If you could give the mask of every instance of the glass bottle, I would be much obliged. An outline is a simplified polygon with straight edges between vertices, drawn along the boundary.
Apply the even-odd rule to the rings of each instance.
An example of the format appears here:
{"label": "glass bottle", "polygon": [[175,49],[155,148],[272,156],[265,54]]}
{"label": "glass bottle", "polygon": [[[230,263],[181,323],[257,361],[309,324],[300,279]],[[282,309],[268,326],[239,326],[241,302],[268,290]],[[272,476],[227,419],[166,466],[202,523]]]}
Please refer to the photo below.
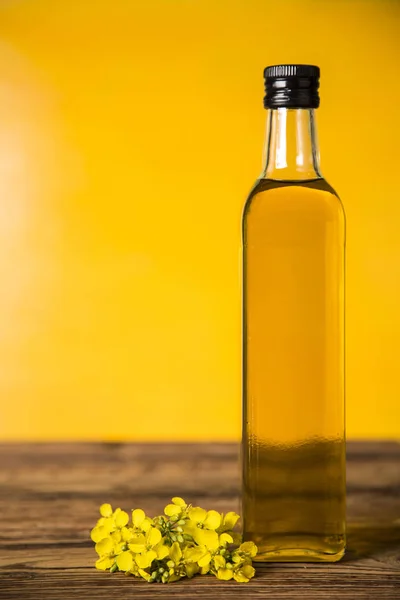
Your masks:
{"label": "glass bottle", "polygon": [[319,67],[307,65],[279,65],[265,68],[267,123],[265,167],[247,199],[243,217],[243,492],[242,505],[245,540],[253,540],[259,548],[258,561],[337,561],[343,556],[345,547],[345,432],[344,409],[344,278],[345,216],[339,196],[321,175],[316,128],[315,110],[319,105]]}

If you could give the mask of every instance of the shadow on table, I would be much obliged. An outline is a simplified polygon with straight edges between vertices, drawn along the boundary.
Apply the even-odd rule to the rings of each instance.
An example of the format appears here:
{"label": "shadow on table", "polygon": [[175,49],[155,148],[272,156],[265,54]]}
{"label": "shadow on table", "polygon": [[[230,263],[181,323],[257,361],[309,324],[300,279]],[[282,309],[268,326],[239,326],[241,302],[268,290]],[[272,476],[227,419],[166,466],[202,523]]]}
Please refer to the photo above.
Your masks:
{"label": "shadow on table", "polygon": [[389,551],[400,553],[400,522],[393,523],[393,521],[377,523],[369,522],[361,523],[348,523],[347,528],[347,548],[345,556],[342,561],[355,561],[364,558],[372,557],[379,558],[380,555]]}

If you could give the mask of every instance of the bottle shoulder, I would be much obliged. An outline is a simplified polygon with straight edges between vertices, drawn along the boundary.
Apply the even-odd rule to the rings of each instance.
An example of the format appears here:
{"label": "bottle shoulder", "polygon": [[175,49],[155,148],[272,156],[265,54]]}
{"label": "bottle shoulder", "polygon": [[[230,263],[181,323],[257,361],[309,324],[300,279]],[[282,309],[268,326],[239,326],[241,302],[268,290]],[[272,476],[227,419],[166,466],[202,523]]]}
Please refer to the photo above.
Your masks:
{"label": "bottle shoulder", "polygon": [[250,212],[259,215],[272,211],[300,214],[305,213],[310,214],[310,211],[316,214],[324,215],[328,219],[333,216],[345,220],[345,214],[343,205],[339,196],[332,186],[323,178],[318,178],[306,180],[276,180],[260,178],[255,183],[249,194],[244,207],[243,216],[244,220]]}

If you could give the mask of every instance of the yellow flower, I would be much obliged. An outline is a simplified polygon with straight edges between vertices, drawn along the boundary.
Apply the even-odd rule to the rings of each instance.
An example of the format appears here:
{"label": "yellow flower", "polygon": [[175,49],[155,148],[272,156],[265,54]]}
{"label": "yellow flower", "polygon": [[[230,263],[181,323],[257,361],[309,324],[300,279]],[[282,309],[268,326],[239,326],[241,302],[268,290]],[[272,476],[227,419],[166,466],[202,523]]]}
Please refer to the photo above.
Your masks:
{"label": "yellow flower", "polygon": [[179,515],[186,510],[187,506],[186,502],[181,498],[179,497],[176,497],[172,498],[172,504],[168,504],[164,509],[164,514],[170,517],[171,517]]}
{"label": "yellow flower", "polygon": [[170,548],[168,548],[168,556],[169,560],[165,561],[161,567],[156,568],[151,574],[151,580],[166,583],[176,581],[187,575],[184,564],[183,555],[179,542],[174,542]]}
{"label": "yellow flower", "polygon": [[100,558],[96,562],[96,568],[102,570],[106,570],[112,567],[115,562],[115,558],[118,554],[122,552],[122,548],[124,544],[119,542],[117,538],[113,539],[114,534],[112,534],[107,537],[100,539],[95,545],[95,549]]}
{"label": "yellow flower", "polygon": [[144,511],[140,509],[136,509],[132,511],[132,519],[133,529],[142,531],[146,532],[149,531],[152,526],[154,526],[154,522],[151,518],[147,517]]}
{"label": "yellow flower", "polygon": [[[152,561],[162,555],[163,549],[158,546],[162,539],[161,532],[153,526],[144,534],[140,534],[133,536],[129,544],[129,548],[135,555],[135,560],[138,567],[143,570],[151,566]],[[156,546],[159,553],[159,555],[155,548]]]}
{"label": "yellow flower", "polygon": [[203,570],[202,573],[204,573],[204,568],[208,572],[212,556],[210,550],[204,545],[200,545],[202,546],[197,546],[191,556],[192,562],[195,555],[196,557],[196,561],[199,567]]}
{"label": "yellow flower", "polygon": [[258,551],[257,547],[253,542],[249,541],[250,542],[245,542],[241,544],[237,551],[238,553],[242,554],[251,558],[253,558],[257,555]]}
{"label": "yellow flower", "polygon": [[104,556],[110,554],[114,549],[114,545],[113,541],[111,537],[106,537],[96,543],[95,548],[96,551],[99,556]]}
{"label": "yellow flower", "polygon": [[111,517],[113,512],[112,510],[112,506],[109,504],[102,504],[100,507],[100,512],[101,516],[107,518],[107,517]]}
{"label": "yellow flower", "polygon": [[225,547],[229,544],[231,544],[233,543],[233,539],[231,535],[227,533],[222,533],[219,537],[219,545],[223,547]]}
{"label": "yellow flower", "polygon": [[229,533],[231,535],[233,540],[233,544],[238,545],[240,545],[242,541],[242,535],[237,532],[233,531]]}
{"label": "yellow flower", "polygon": [[138,553],[142,552],[145,550],[150,550],[160,542],[162,538],[160,531],[154,527],[152,527],[144,534],[137,534],[133,536],[129,544],[129,547],[133,552]]}
{"label": "yellow flower", "polygon": [[149,582],[151,581],[151,575],[148,573],[143,569],[139,568],[138,571],[139,575],[143,578]]}
{"label": "yellow flower", "polygon": [[233,543],[239,545],[242,540],[242,536],[238,533],[233,530],[241,516],[234,512],[229,512],[222,516],[222,521],[220,526],[217,531],[220,534],[228,533],[232,537],[232,541],[228,543]]}
{"label": "yellow flower", "polygon": [[157,553],[153,550],[145,550],[140,554],[136,554],[135,559],[137,566],[141,569],[145,569],[151,566],[153,560],[157,558]]}
{"label": "yellow flower", "polygon": [[211,553],[205,548],[204,547],[204,552],[202,557],[197,561],[200,568],[205,569],[207,569],[207,573],[208,572],[211,560]]}
{"label": "yellow flower", "polygon": [[154,548],[153,548],[157,555],[157,560],[162,560],[169,556],[170,552],[170,547],[165,545],[161,540]]}
{"label": "yellow flower", "polygon": [[132,511],[132,522],[134,527],[136,528],[140,528],[141,524],[145,521],[146,516],[144,511],[141,509],[136,509]]}
{"label": "yellow flower", "polygon": [[143,570],[150,567],[153,561],[157,559],[157,560],[161,561],[170,555],[170,549],[167,545],[166,547],[161,541],[153,547],[147,546],[140,553],[135,555],[135,561],[139,568]]}
{"label": "yellow flower", "polygon": [[226,581],[232,579],[234,575],[233,571],[230,569],[224,568],[217,570],[217,578],[221,580],[225,580]]}
{"label": "yellow flower", "polygon": [[97,522],[96,526],[91,530],[91,539],[96,543],[110,534],[110,533],[120,529],[127,525],[129,518],[127,513],[118,508],[113,512],[110,504],[103,504],[100,508],[101,517]]}
{"label": "yellow flower", "polygon": [[211,531],[204,529],[195,529],[191,535],[197,544],[201,546],[205,546],[207,548],[211,551],[217,550],[219,546],[219,542],[218,535],[215,531]]}
{"label": "yellow flower", "polygon": [[186,573],[188,578],[192,578],[194,575],[198,574],[200,570],[198,565],[195,563],[191,563],[186,565]]}
{"label": "yellow flower", "polygon": [[182,552],[180,546],[178,542],[174,542],[170,548],[169,551],[169,555],[171,559],[175,564],[176,566],[181,561],[182,557]]}
{"label": "yellow flower", "polygon": [[207,547],[210,550],[216,550],[219,545],[219,540],[218,535],[215,530],[221,525],[221,516],[218,512],[213,510],[207,511],[199,507],[189,509],[188,513],[189,519],[184,527],[184,533],[190,535],[198,545]]}
{"label": "yellow flower", "polygon": [[199,546],[187,546],[184,550],[183,554],[185,562],[188,563],[197,563],[204,555],[204,554],[208,552],[206,548]]}
{"label": "yellow flower", "polygon": [[216,575],[218,579],[225,580],[230,580],[234,576],[233,567],[232,563],[228,563],[225,558],[225,557],[219,554],[215,554],[212,559],[212,572]]}
{"label": "yellow flower", "polygon": [[95,567],[100,570],[107,570],[111,568],[115,561],[113,560],[115,559],[108,556],[103,556],[98,559],[95,564]]}
{"label": "yellow flower", "polygon": [[116,561],[119,570],[125,572],[130,571],[133,569],[134,563],[134,557],[132,552],[128,550],[123,552],[117,556]]}
{"label": "yellow flower", "polygon": [[237,513],[233,512],[229,512],[224,515],[222,515],[222,522],[219,528],[219,533],[223,533],[224,532],[233,530],[237,522],[240,518],[240,517]]}
{"label": "yellow flower", "polygon": [[111,555],[111,554],[115,555],[121,552],[124,545],[124,543],[121,539],[121,534],[118,532],[114,532],[98,541],[95,545],[95,549],[99,556]]}
{"label": "yellow flower", "polygon": [[215,555],[213,558],[213,562],[215,567],[217,570],[226,567],[226,561],[224,557],[220,555]]}
{"label": "yellow flower", "polygon": [[172,499],[172,503],[179,506],[183,508],[185,508],[187,507],[187,503],[180,497],[173,497]]}
{"label": "yellow flower", "polygon": [[187,546],[183,552],[183,560],[186,569],[186,573],[188,577],[192,577],[199,572],[202,574],[207,574],[210,569],[210,564],[212,556],[208,549],[204,546]]}
{"label": "yellow flower", "polygon": [[125,542],[129,542],[132,538],[134,535],[134,533],[132,529],[127,527],[123,527],[118,531],[116,531],[111,534],[111,536],[115,536],[115,538],[119,535],[121,540]]}
{"label": "yellow flower", "polygon": [[173,504],[169,504],[164,508],[164,512],[167,516],[171,517],[177,515],[178,515],[182,512],[182,508],[180,506]]}
{"label": "yellow flower", "polygon": [[96,525],[91,531],[90,535],[93,542],[97,543],[108,536],[110,532],[109,532],[108,528],[101,526]]}
{"label": "yellow flower", "polygon": [[250,564],[246,564],[237,570],[234,570],[233,575],[234,578],[237,582],[242,583],[247,583],[253,576],[254,578],[255,570]]}
{"label": "yellow flower", "polygon": [[126,526],[129,521],[129,517],[127,513],[119,508],[117,508],[114,512],[112,517],[114,520],[115,528],[119,529],[125,526]]}
{"label": "yellow flower", "polygon": [[214,531],[220,527],[221,521],[221,515],[217,511],[213,510],[207,511],[199,507],[189,509],[188,513],[190,521],[197,525],[199,527]]}

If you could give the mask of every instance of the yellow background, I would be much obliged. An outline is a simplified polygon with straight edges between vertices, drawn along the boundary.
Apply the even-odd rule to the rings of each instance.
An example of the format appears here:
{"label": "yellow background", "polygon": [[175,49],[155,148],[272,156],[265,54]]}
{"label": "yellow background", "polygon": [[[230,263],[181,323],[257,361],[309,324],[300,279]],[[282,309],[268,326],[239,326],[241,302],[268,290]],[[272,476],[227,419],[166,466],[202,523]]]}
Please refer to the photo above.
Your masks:
{"label": "yellow background", "polygon": [[236,439],[240,433],[240,298],[239,255],[241,210],[249,188],[260,171],[264,128],[262,68],[276,62],[309,62],[321,65],[322,77],[319,125],[324,174],[342,196],[348,216],[347,357],[348,436],[353,437],[400,437],[400,209],[398,135],[400,3],[393,1],[141,0],[1,0],[0,7],[0,439]]}

